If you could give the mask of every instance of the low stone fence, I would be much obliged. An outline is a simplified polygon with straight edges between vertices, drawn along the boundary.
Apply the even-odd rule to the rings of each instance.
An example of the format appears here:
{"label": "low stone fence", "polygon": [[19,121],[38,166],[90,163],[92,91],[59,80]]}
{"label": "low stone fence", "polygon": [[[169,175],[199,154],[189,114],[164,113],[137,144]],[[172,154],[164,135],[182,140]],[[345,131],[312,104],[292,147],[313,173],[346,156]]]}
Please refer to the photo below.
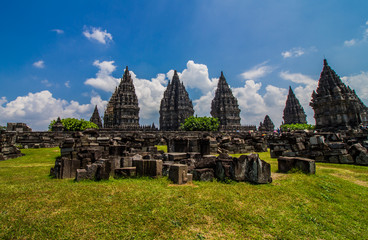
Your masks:
{"label": "low stone fence", "polygon": [[361,131],[339,132],[340,133],[326,132],[321,132],[317,133],[300,131],[301,132],[289,132],[280,134],[275,134],[269,135],[267,140],[270,148],[271,157],[276,158],[280,156],[293,157],[303,157],[313,159],[318,162],[349,164],[368,165],[368,156],[367,152],[368,142],[368,133]]}

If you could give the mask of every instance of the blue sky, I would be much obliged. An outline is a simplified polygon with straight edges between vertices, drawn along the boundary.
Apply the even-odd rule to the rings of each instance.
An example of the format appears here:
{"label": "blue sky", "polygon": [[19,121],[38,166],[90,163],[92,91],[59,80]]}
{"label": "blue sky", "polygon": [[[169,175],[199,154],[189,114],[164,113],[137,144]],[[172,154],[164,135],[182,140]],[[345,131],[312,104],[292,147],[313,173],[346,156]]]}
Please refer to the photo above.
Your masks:
{"label": "blue sky", "polygon": [[200,116],[209,115],[211,102],[220,72],[224,71],[225,76],[239,102],[243,125],[258,124],[267,113],[276,125],[281,124],[288,86],[292,87],[307,113],[309,123],[314,124],[313,113],[308,105],[312,91],[316,88],[324,57],[328,60],[330,66],[342,77],[343,81],[355,89],[364,103],[368,105],[368,13],[368,1],[266,1],[231,0],[223,1],[163,0],[141,1],[7,1],[1,4],[0,13],[1,36],[0,41],[0,80],[1,84],[0,99],[0,126],[10,122],[25,122],[35,130],[45,130],[49,122],[58,116],[89,119],[97,103],[101,115],[126,66],[132,71],[140,106],[140,124],[158,124],[158,109],[163,92],[175,68],[186,87],[193,102],[196,114]]}

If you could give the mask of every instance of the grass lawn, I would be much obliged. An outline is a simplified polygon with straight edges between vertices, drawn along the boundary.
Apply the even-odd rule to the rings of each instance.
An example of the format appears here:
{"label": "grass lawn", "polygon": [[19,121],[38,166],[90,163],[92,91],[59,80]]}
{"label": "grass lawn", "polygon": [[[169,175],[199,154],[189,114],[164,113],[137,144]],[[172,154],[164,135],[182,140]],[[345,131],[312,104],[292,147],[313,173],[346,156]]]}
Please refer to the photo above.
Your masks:
{"label": "grass lawn", "polygon": [[248,183],[195,182],[191,185],[179,186],[172,185],[167,178],[153,179],[146,178],[114,180],[97,182],[87,181],[77,183],[70,179],[52,179],[48,176],[50,168],[59,154],[59,148],[50,149],[32,149],[22,150],[25,156],[15,159],[0,162],[0,239],[368,239],[368,167],[345,165],[323,164],[317,163],[317,175],[306,175],[298,173],[288,174],[277,173],[277,160],[269,158],[269,153],[261,153],[260,157],[271,164],[273,183],[265,185],[252,185]]}

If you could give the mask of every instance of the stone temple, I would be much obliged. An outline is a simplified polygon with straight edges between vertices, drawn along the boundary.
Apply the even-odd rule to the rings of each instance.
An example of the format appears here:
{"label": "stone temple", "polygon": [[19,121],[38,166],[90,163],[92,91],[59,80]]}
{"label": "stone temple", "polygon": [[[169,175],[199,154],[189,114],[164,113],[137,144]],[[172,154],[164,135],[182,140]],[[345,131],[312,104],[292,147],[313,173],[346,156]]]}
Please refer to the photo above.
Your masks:
{"label": "stone temple", "polygon": [[211,109],[211,113],[212,117],[218,118],[220,122],[220,128],[236,127],[240,127],[240,110],[237,99],[233,95],[231,90],[222,72],[221,71],[221,75],[219,79],[217,88],[216,90],[214,99],[212,101]]}
{"label": "stone temple", "polygon": [[307,124],[306,115],[303,108],[293,92],[292,88],[289,85],[289,91],[285,107],[283,113],[284,124]]}
{"label": "stone temple", "polygon": [[194,112],[192,103],[186,90],[182,82],[180,82],[179,77],[175,69],[173,79],[168,85],[164,93],[160,106],[160,117],[159,122],[160,126],[160,130],[169,131],[174,131],[179,130],[181,124],[184,123],[185,119],[191,116],[193,116]]}
{"label": "stone temple", "polygon": [[320,77],[316,91],[313,91],[312,98],[310,105],[314,110],[314,116],[316,123],[316,129],[325,130],[344,130],[353,128],[357,128],[361,124],[367,125],[368,119],[368,109],[359,98],[356,94],[354,90],[351,89],[344,84],[336,73],[328,64],[326,59],[324,59],[324,65]]}
{"label": "stone temple", "polygon": [[138,100],[132,78],[129,72],[128,67],[126,67],[123,77],[122,76],[119,86],[115,90],[110,99],[107,105],[104,116],[104,128],[116,128],[128,130],[133,130],[139,128],[139,111]]}
{"label": "stone temple", "polygon": [[88,121],[92,122],[97,125],[100,130],[102,127],[102,123],[100,115],[98,111],[97,105],[96,105],[90,120]]}
{"label": "stone temple", "polygon": [[261,121],[260,124],[259,129],[257,130],[262,131],[274,131],[274,125],[271,119],[267,114],[264,119],[263,124]]}

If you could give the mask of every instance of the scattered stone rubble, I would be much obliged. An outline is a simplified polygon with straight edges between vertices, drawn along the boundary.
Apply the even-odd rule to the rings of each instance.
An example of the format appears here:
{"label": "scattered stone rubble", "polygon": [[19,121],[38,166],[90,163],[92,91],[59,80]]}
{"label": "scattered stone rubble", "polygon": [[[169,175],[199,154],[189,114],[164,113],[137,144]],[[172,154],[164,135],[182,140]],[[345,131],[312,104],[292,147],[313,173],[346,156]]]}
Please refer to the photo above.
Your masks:
{"label": "scattered stone rubble", "polygon": [[276,158],[281,156],[290,157],[300,157],[312,159],[318,162],[349,164],[368,165],[368,156],[367,152],[368,142],[368,132],[356,132],[358,131],[350,132],[339,132],[335,133],[331,132],[324,132],[316,133],[301,131],[299,132],[285,132],[287,133],[269,135],[267,140],[270,148],[271,157]]}
{"label": "scattered stone rubble", "polygon": [[0,161],[2,160],[6,160],[16,158],[22,156],[22,155],[20,151],[15,145],[15,133],[7,133],[6,135],[4,130],[0,130]]}

